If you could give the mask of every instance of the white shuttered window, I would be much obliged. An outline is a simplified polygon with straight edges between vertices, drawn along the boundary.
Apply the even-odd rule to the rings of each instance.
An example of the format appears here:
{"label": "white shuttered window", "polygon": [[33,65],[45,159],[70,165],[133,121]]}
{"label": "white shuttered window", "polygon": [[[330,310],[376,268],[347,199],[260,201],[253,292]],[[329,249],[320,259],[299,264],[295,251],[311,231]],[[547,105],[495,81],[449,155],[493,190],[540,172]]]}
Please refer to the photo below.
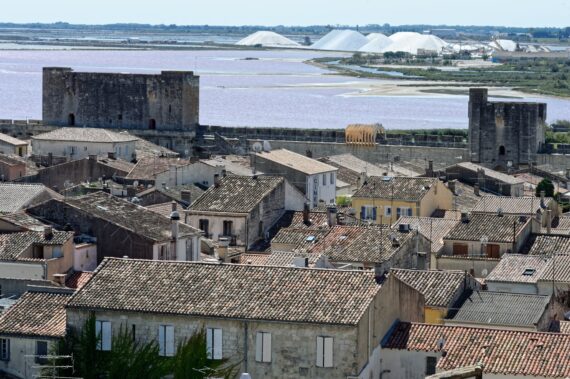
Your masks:
{"label": "white shuttered window", "polygon": [[271,362],[271,333],[265,332],[257,332],[256,341],[256,362],[262,362],[267,363]]}
{"label": "white shuttered window", "polygon": [[174,326],[170,325],[159,325],[159,337],[158,335],[159,343],[159,356],[174,356]]}
{"label": "white shuttered window", "polygon": [[207,328],[207,353],[209,359],[220,360],[222,359],[222,329],[216,328]]}
{"label": "white shuttered window", "polygon": [[316,367],[333,367],[333,337],[327,337],[317,336],[317,352]]}
{"label": "white shuttered window", "polygon": [[106,321],[96,320],[96,334],[99,339],[97,347],[98,350],[107,351],[111,350],[112,337],[111,326],[111,321]]}

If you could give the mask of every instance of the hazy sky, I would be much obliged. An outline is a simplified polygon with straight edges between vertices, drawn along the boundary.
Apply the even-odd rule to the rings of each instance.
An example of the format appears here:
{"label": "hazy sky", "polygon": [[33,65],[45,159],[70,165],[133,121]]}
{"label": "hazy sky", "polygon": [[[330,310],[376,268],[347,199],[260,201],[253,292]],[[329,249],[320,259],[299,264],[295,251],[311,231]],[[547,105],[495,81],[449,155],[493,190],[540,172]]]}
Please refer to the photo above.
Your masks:
{"label": "hazy sky", "polygon": [[540,26],[570,26],[570,0],[376,0],[187,0],[5,0],[1,3],[0,22],[53,22],[60,21],[91,24],[124,22],[162,24],[259,25],[280,25],[341,24],[355,25],[373,24],[450,24],[473,25]]}

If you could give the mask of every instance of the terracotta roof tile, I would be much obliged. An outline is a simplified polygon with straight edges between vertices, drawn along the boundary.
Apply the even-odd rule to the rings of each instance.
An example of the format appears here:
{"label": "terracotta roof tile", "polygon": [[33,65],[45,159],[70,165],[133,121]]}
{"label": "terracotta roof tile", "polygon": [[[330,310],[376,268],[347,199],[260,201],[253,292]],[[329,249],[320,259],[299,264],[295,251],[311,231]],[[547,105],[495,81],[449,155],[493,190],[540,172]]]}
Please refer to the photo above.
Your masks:
{"label": "terracotta roof tile", "polygon": [[138,141],[138,138],[125,132],[120,133],[105,129],[97,128],[71,127],[64,127],[62,128],[58,128],[50,132],[37,135],[32,137],[32,140],[46,140],[69,141],[93,142],[108,143]]}
{"label": "terracotta roof tile", "polygon": [[431,247],[432,252],[438,252],[444,247],[443,239],[449,232],[460,221],[457,219],[437,218],[429,217],[409,217],[400,217],[395,226],[398,227],[399,224],[408,224],[416,230],[419,225],[419,230],[422,235],[432,242]]}
{"label": "terracotta roof tile", "polygon": [[545,204],[541,204],[541,199],[538,197],[527,196],[521,197],[493,196],[482,196],[471,212],[484,213],[497,213],[498,209],[501,209],[503,214],[508,215],[508,214],[517,215],[535,215],[538,210],[542,209],[552,201],[552,198],[545,198]]}
{"label": "terracotta roof tile", "polygon": [[69,232],[53,231],[50,238],[45,237],[44,232],[26,231],[27,232],[22,232],[7,234],[0,234],[0,260],[4,261],[23,260],[31,260],[34,258],[28,257],[22,257],[21,254],[33,245],[45,246],[62,245],[73,238],[74,232]]}
{"label": "terracotta roof tile", "polygon": [[483,236],[487,237],[489,242],[500,242],[513,243],[513,235],[518,236],[521,231],[530,223],[530,217],[524,218],[513,215],[504,215],[500,216],[496,214],[475,213],[471,214],[468,222],[460,222],[456,224],[444,238],[444,240],[473,241],[479,241]]}
{"label": "terracotta roof tile", "polygon": [[362,198],[393,199],[404,201],[419,201],[428,193],[431,186],[436,185],[439,180],[434,178],[412,177],[377,177],[371,176],[361,188],[357,190],[353,197]]}
{"label": "terracotta roof tile", "polygon": [[392,269],[391,273],[401,280],[424,294],[426,306],[441,307],[451,307],[453,303],[463,291],[464,284],[468,276],[466,272],[456,271],[417,270],[399,269]]}
{"label": "terracotta roof tile", "polygon": [[570,376],[570,335],[555,333],[546,333],[450,326],[445,326],[429,324],[420,324],[400,322],[386,338],[382,348],[414,351],[439,352],[438,343],[443,337],[446,356],[439,359],[437,366],[438,370],[446,370],[481,363],[484,367],[484,372],[488,374],[515,375],[524,375],[553,378],[564,378]]}
{"label": "terracotta roof tile", "polygon": [[183,160],[179,158],[171,158],[151,156],[149,157],[144,157],[139,159],[135,165],[126,176],[127,179],[154,180],[158,174],[169,170],[172,165],[178,167],[188,165],[191,163],[187,160]]}
{"label": "terracotta roof tile", "polygon": [[570,254],[570,236],[544,235],[537,235],[533,240],[532,246],[529,251],[529,255],[552,255],[553,253],[560,254]]}
{"label": "terracotta roof tile", "polygon": [[30,337],[39,337],[56,338],[65,336],[66,326],[66,316],[65,305],[70,298],[70,294],[62,294],[35,292],[27,292],[12,306],[0,316],[0,335],[12,335]]}
{"label": "terracotta roof tile", "polygon": [[51,193],[43,184],[26,184],[4,183],[0,183],[0,214],[16,212],[25,208],[37,202],[51,198]]}
{"label": "terracotta roof tile", "polygon": [[189,209],[189,213],[196,212],[219,212],[242,213],[248,213],[276,188],[284,183],[285,178],[274,176],[259,176],[255,177],[235,176],[227,176],[220,179],[220,186],[212,186],[194,202]]}
{"label": "terracotta roof tile", "polygon": [[78,272],[74,272],[71,276],[67,278],[65,283],[67,287],[71,288],[78,289],[82,288],[91,278],[93,276],[93,272],[76,271]]}
{"label": "terracotta roof tile", "polygon": [[372,272],[312,269],[229,264],[215,264],[106,258],[98,268],[93,278],[73,296],[67,307],[71,308],[142,312],[242,319],[311,323],[356,325],[370,305],[379,290]]}
{"label": "terracotta roof tile", "polygon": [[543,257],[515,254],[505,254],[497,265],[489,274],[486,278],[486,282],[498,282],[521,283],[536,283],[547,265],[547,261]]}
{"label": "terracotta roof tile", "polygon": [[322,162],[285,149],[279,149],[277,150],[273,150],[269,152],[264,152],[256,153],[256,156],[276,163],[282,165],[287,166],[295,170],[303,173],[309,175],[333,171],[337,171],[337,168]]}

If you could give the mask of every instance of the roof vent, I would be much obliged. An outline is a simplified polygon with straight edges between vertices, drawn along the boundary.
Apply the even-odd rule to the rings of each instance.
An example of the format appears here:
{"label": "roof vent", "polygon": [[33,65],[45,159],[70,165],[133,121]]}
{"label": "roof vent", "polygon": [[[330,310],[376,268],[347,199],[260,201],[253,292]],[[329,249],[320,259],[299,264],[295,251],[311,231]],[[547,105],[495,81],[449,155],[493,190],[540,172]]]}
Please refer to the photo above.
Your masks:
{"label": "roof vent", "polygon": [[464,223],[468,223],[470,220],[469,213],[465,212],[461,212],[461,222]]}
{"label": "roof vent", "polygon": [[399,224],[399,232],[404,233],[408,233],[410,230],[410,224],[405,223],[403,224]]}
{"label": "roof vent", "polygon": [[499,217],[503,217],[503,210],[502,208],[498,208],[497,211],[497,216]]}

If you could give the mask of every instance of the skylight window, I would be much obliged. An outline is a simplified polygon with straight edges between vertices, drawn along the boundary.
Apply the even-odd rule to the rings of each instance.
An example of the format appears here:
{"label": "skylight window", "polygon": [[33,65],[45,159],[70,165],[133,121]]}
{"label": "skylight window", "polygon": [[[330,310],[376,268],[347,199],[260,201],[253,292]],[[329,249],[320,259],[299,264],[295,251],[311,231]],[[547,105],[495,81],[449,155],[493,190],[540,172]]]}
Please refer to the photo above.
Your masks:
{"label": "skylight window", "polygon": [[528,268],[524,270],[522,275],[525,276],[532,276],[536,271],[537,270],[530,268]]}

